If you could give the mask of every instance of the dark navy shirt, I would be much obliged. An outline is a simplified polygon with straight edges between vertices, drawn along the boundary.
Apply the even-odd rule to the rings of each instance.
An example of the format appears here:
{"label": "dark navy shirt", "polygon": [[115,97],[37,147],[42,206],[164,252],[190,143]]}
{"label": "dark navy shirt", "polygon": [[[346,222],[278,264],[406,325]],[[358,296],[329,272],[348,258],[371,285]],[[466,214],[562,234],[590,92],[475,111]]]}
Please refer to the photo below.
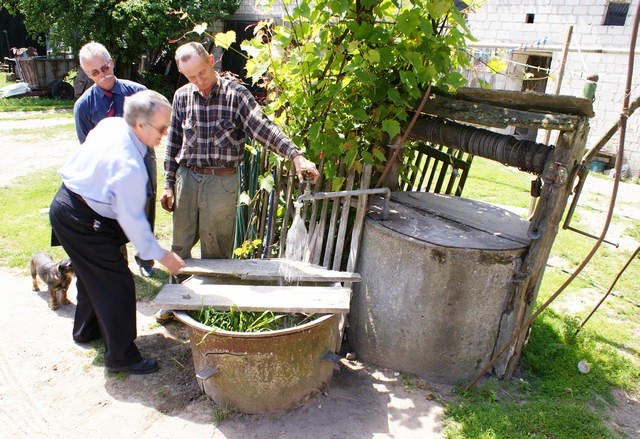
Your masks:
{"label": "dark navy shirt", "polygon": [[[89,131],[95,127],[107,115],[110,104],[110,100],[105,94],[103,89],[94,84],[79,97],[74,106],[74,114],[77,136],[81,144],[84,142]],[[113,94],[113,103],[115,107],[115,112],[114,116],[123,117],[123,112],[124,98],[146,88],[144,85],[129,80],[117,79],[114,86],[111,90]]]}

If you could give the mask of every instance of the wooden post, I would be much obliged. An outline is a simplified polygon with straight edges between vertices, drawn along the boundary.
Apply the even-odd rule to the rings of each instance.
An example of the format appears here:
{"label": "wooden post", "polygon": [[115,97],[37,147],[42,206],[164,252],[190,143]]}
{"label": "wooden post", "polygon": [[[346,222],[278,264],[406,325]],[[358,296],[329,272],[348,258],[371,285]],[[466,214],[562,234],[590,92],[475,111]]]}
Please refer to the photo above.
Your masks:
{"label": "wooden post", "polygon": [[[528,252],[521,266],[521,271],[523,279],[514,302],[515,307],[514,312],[517,317],[515,328],[521,328],[529,318],[537,297],[538,291],[549,255],[559,228],[560,223],[573,187],[573,183],[579,169],[584,151],[589,126],[587,118],[581,118],[581,122],[576,130],[572,132],[561,132],[558,141],[558,145],[548,159],[545,171],[542,176],[544,182],[540,199],[534,215],[531,219],[529,231],[533,238]],[[529,328],[522,330],[505,358],[506,363],[504,376],[505,380],[511,378],[518,361],[529,332]],[[503,341],[499,340],[496,346],[502,346],[512,334],[500,334]]]}
{"label": "wooden post", "polygon": [[[567,31],[564,47],[563,45],[562,57],[558,77],[556,84],[555,95],[559,95],[563,79],[566,62],[569,47],[571,40],[573,28],[573,25],[570,25]],[[544,139],[542,143],[548,144],[550,137],[551,132],[547,129]]]}

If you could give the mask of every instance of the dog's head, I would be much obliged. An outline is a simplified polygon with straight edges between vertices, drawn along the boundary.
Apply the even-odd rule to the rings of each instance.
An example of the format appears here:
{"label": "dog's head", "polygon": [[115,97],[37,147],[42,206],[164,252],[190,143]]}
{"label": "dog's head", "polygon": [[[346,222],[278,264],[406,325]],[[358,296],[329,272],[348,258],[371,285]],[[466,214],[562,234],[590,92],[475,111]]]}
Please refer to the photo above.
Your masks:
{"label": "dog's head", "polygon": [[73,274],[74,272],[72,264],[70,259],[68,258],[59,261],[58,266],[58,270],[61,275],[69,274]]}

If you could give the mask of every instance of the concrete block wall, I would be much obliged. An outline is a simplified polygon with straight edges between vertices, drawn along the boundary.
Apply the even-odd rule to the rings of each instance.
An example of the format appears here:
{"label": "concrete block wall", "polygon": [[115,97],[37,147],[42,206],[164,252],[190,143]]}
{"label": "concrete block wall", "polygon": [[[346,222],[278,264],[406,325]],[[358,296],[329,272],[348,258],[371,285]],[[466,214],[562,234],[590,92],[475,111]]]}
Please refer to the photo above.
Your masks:
{"label": "concrete block wall", "polygon": [[272,6],[269,6],[269,0],[244,0],[241,4],[237,11],[233,15],[230,19],[242,20],[274,18],[281,18],[284,14],[284,9],[282,3],[278,1],[274,2]]}
{"label": "concrete block wall", "polygon": [[[497,57],[504,59],[510,67],[510,77],[495,78],[488,80],[495,88],[520,89],[521,83],[517,78],[524,68],[516,63],[525,63],[528,55],[533,53],[553,57],[546,92],[555,94],[562,57],[562,52],[569,26],[574,25],[560,91],[564,95],[581,95],[586,77],[591,74],[598,74],[599,78],[594,106],[595,117],[590,120],[591,128],[587,146],[593,146],[610,127],[619,120],[622,105],[628,65],[628,52],[634,19],[639,0],[631,0],[625,26],[602,26],[609,0],[487,0],[480,8],[470,14],[468,20],[471,32],[479,40],[470,47],[481,50],[497,49]],[[624,163],[628,165],[633,176],[640,176],[640,115],[637,111],[627,122]],[[634,74],[631,101],[640,95],[640,74]],[[617,136],[605,146],[604,151],[616,152],[618,145]],[[637,43],[634,70],[640,71],[640,44]],[[533,23],[526,23],[527,14],[533,14]]]}

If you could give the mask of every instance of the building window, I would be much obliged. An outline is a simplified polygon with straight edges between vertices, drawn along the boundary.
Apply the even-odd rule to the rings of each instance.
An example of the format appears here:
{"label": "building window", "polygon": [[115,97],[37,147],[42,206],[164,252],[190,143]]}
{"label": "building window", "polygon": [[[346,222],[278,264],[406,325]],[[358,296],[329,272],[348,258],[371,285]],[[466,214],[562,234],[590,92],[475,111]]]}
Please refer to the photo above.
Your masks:
{"label": "building window", "polygon": [[629,7],[629,3],[609,2],[606,13],[604,19],[603,25],[610,26],[624,26]]}
{"label": "building window", "polygon": [[534,23],[534,18],[535,14],[531,13],[527,13],[526,16],[525,23],[532,24],[530,23]]}

